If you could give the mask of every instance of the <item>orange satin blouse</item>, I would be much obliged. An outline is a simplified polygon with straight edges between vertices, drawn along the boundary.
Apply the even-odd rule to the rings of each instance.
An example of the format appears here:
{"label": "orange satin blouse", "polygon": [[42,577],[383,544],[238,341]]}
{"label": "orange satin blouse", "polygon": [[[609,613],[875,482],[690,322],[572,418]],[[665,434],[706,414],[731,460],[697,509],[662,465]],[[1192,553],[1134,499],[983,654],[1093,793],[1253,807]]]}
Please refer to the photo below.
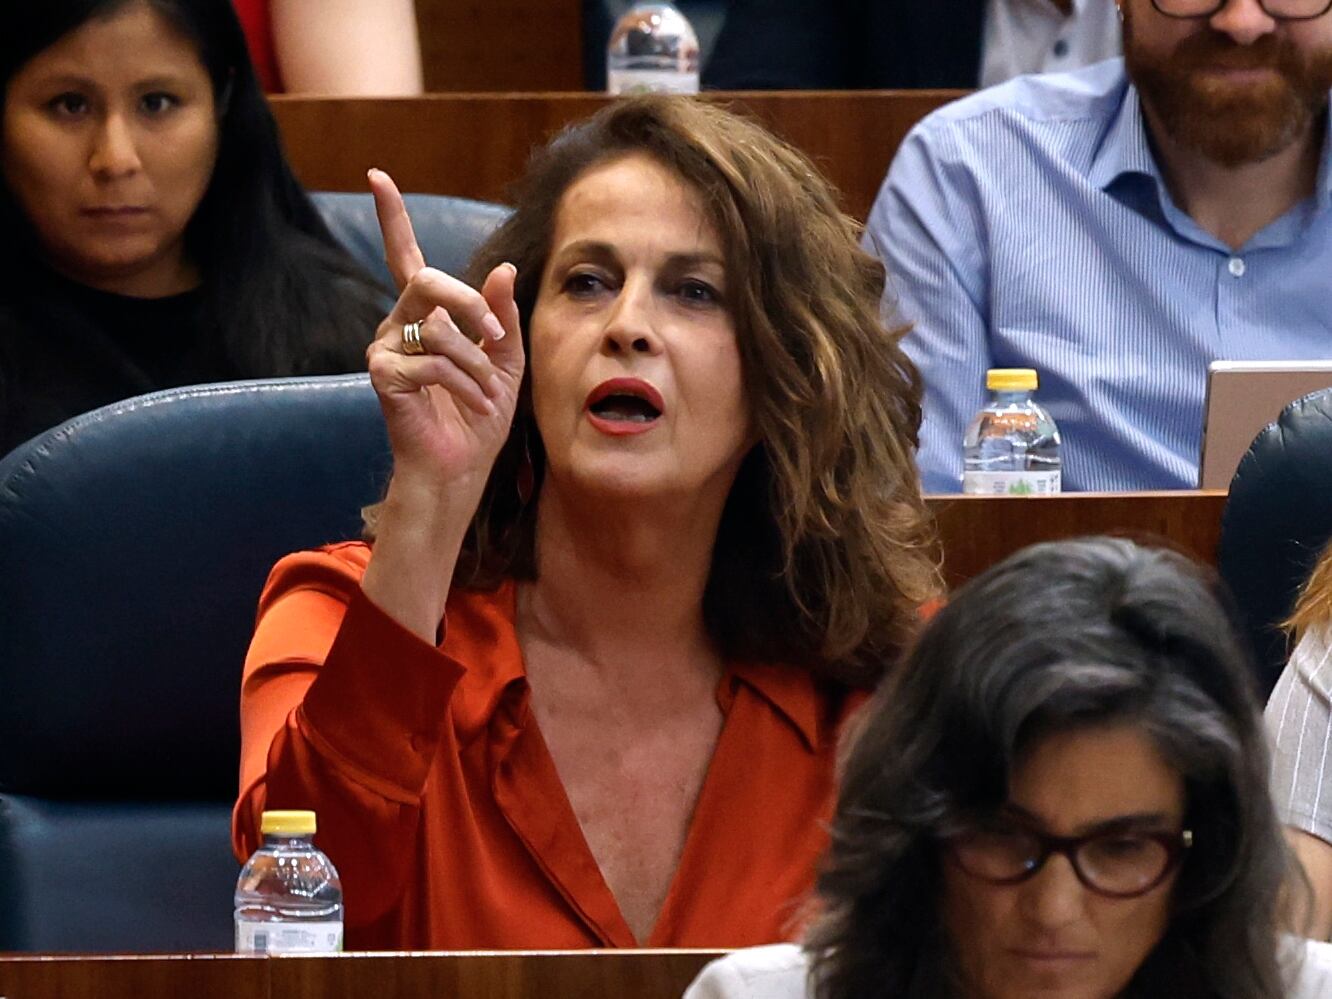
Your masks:
{"label": "orange satin blouse", "polygon": [[[312,808],[319,814],[317,840],[343,876],[347,946],[356,949],[515,949],[637,946],[585,841],[529,706],[530,693],[514,627],[514,585],[493,592],[455,591],[447,604],[445,637],[438,649],[412,635],[371,603],[358,587],[370,554],[364,544],[350,543],[290,556],[276,565],[264,589],[242,683],[240,792],[233,816],[233,847],[242,860],[257,847],[260,812],[265,808]],[[835,739],[844,717],[862,699],[793,666],[732,662],[716,691],[724,722],[667,899],[646,946],[732,948],[789,939],[827,839],[823,828],[833,806]]]}

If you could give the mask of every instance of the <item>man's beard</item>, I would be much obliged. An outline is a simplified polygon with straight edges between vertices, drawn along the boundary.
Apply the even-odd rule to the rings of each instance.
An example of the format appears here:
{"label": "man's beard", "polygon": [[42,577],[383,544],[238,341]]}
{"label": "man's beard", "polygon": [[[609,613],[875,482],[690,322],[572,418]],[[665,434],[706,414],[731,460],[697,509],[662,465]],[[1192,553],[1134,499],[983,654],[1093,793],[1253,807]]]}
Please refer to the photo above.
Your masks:
{"label": "man's beard", "polygon": [[[1169,138],[1226,168],[1263,161],[1286,149],[1305,134],[1314,118],[1326,110],[1332,81],[1332,47],[1307,54],[1287,39],[1267,34],[1249,46],[1235,44],[1227,35],[1205,27],[1178,44],[1170,55],[1151,54],[1135,43],[1132,17],[1125,10],[1124,45],[1126,70]],[[1227,81],[1203,72],[1208,69],[1272,69],[1276,72],[1255,84]]]}

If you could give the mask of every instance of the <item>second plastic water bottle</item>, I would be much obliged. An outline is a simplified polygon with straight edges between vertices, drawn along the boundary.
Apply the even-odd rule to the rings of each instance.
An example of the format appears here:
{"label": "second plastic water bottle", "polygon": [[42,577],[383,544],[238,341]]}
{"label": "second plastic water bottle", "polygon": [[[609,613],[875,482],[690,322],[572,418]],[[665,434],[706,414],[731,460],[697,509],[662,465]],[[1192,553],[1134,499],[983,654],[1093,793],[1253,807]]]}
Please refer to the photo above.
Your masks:
{"label": "second plastic water bottle", "polygon": [[1032,369],[990,369],[985,383],[992,396],[966,430],[963,443],[964,453],[963,493],[971,494],[1004,495],[1039,495],[1059,493],[1061,489],[1060,435],[1051,416],[1031,397],[1038,384],[1037,372]]}
{"label": "second plastic water bottle", "polygon": [[265,841],[240,872],[234,899],[237,953],[280,954],[304,954],[338,952],[342,949],[343,915],[341,881],[333,864],[311,841],[317,827],[314,811],[264,811],[260,827]]}
{"label": "second plastic water bottle", "polygon": [[607,89],[612,94],[625,94],[643,91],[656,91],[676,93],[697,93],[699,89],[699,44],[693,28],[683,14],[671,2],[641,2],[635,4],[620,18],[612,32],[607,49]]}

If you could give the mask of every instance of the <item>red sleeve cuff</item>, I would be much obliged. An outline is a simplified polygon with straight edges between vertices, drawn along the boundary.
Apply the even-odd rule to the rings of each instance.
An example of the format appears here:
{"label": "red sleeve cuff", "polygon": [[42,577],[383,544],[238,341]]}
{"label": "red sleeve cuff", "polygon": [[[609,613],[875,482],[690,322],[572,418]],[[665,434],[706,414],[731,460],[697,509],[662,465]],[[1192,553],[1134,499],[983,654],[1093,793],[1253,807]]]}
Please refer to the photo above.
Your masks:
{"label": "red sleeve cuff", "polygon": [[298,719],[318,748],[353,770],[361,781],[382,791],[397,790],[395,797],[419,796],[439,744],[447,729],[450,698],[465,668],[403,627],[377,606],[357,586],[328,656],[305,696]]}

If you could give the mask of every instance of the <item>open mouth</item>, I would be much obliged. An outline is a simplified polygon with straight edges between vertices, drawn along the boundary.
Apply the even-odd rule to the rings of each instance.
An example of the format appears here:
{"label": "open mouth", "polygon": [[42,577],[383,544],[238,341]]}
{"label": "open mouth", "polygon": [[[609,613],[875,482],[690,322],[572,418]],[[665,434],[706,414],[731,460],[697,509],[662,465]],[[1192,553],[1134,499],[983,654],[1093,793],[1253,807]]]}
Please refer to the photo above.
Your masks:
{"label": "open mouth", "polygon": [[586,408],[597,420],[618,424],[647,425],[661,417],[664,408],[660,393],[648,383],[638,379],[618,378],[601,383],[587,397]]}
{"label": "open mouth", "polygon": [[618,421],[644,423],[657,419],[661,412],[645,400],[637,397],[617,394],[604,398],[590,407],[590,411],[603,419]]}

